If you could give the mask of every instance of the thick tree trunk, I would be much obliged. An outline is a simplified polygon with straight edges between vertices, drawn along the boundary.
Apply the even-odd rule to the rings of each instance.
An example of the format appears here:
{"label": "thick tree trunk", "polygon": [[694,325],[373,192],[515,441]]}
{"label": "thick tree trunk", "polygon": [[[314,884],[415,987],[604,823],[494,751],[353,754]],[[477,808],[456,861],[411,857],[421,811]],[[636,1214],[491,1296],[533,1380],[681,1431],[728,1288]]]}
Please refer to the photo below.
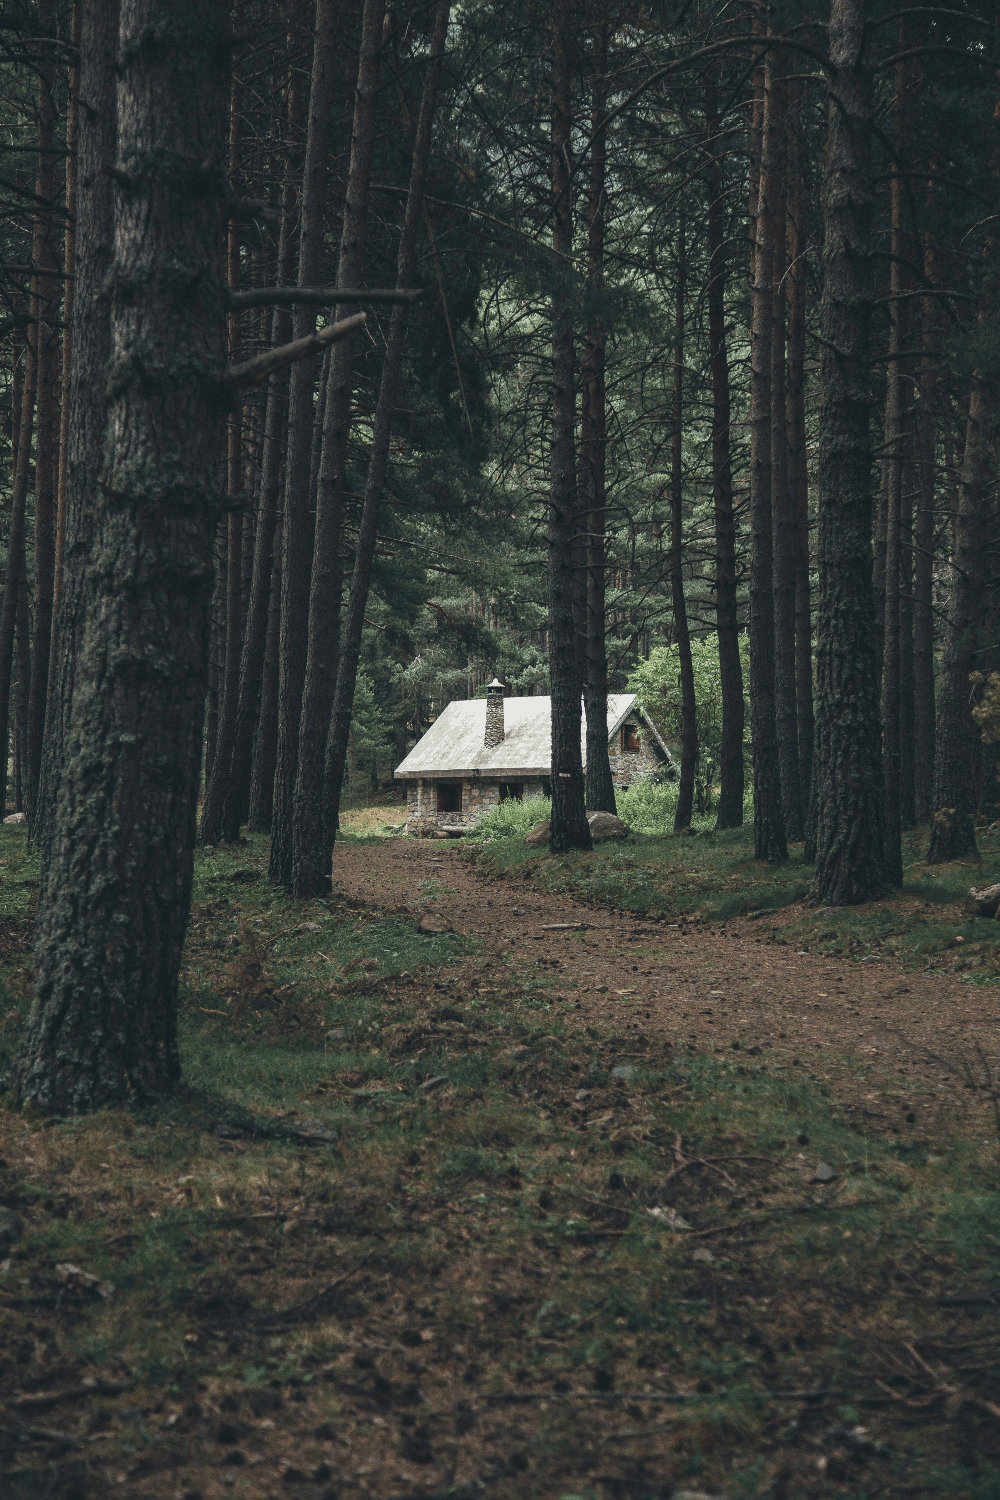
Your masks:
{"label": "thick tree trunk", "polygon": [[65,201],[63,323],[61,359],[60,420],[58,447],[58,471],[56,499],[52,647],[49,670],[50,687],[56,669],[55,656],[57,634],[56,621],[62,589],[62,577],[65,543],[68,477],[70,392],[75,286],[77,195],[77,172],[79,148],[80,81],[79,52],[81,44],[83,0],[73,0],[71,15],[71,38],[78,55],[68,70],[68,93],[66,129]]}
{"label": "thick tree trunk", "polygon": [[770,380],[771,426],[771,482],[775,659],[775,724],[785,837],[798,842],[804,835],[797,720],[795,617],[799,532],[795,492],[791,488],[788,448],[786,356],[787,220],[787,85],[780,75],[781,63],[776,62],[770,88],[772,100],[767,114],[774,145],[766,154],[772,166],[764,195],[765,207],[771,205],[772,283],[771,376]]}
{"label": "thick tree trunk", "polygon": [[222,226],[227,10],[220,0],[175,0],[167,13],[159,0],[123,0],[118,81],[119,142],[111,303],[112,351],[105,472],[91,491],[94,532],[85,582],[83,630],[51,850],[39,905],[36,997],[12,1080],[19,1100],[49,1111],[71,1112],[148,1100],[175,1087],[179,1071],[176,1038],[177,977],[190,900],[211,585],[225,393],[222,383],[225,323],[219,245]]}
{"label": "thick tree trunk", "polygon": [[687,263],[685,219],[681,212],[678,224],[678,250],[676,274],[672,394],[671,496],[671,598],[675,641],[678,651],[681,698],[681,765],[674,825],[675,833],[690,828],[693,805],[697,751],[697,714],[691,640],[683,582],[683,380],[685,337],[685,300]]}
{"label": "thick tree trunk", "polygon": [[957,537],[953,561],[943,645],[937,709],[933,806],[928,862],[935,863],[978,856],[973,820],[977,801],[977,779],[982,736],[971,714],[975,692],[969,677],[980,668],[980,637],[987,569],[987,522],[995,492],[997,456],[997,422],[994,395],[978,371],[972,379],[959,503]]}
{"label": "thick tree trunk", "polygon": [[717,629],[722,705],[722,740],[720,758],[720,790],[716,824],[719,829],[742,826],[745,786],[743,743],[745,724],[744,686],[739,647],[736,575],[736,548],[730,437],[730,390],[725,301],[727,266],[724,223],[723,184],[719,153],[717,87],[714,77],[707,73],[705,81],[706,138],[710,165],[707,177],[708,201],[707,227],[709,260],[708,304],[713,406],[712,445],[713,501],[716,554],[715,580]]}
{"label": "thick tree trunk", "polygon": [[[314,418],[315,359],[304,359],[292,368],[289,386],[289,406],[284,495],[279,654],[278,737],[271,825],[270,879],[288,887],[292,873],[292,803],[298,763],[298,745],[306,656],[313,525],[310,497],[310,456]],[[316,0],[315,29],[306,152],[303,177],[298,285],[317,285],[322,261],[324,213],[329,179],[329,147],[335,62],[339,51],[338,7],[333,0]],[[297,306],[293,318],[293,338],[303,337],[315,328],[315,309]]]}
{"label": "thick tree trunk", "polygon": [[[342,575],[340,554],[345,482],[351,411],[354,344],[349,337],[330,350],[316,487],[316,514],[310,590],[307,651],[299,741],[298,771],[293,794],[291,891],[302,898],[325,893],[330,887],[330,854],[333,838],[326,824],[327,806],[324,785],[326,745],[334,696],[339,640]],[[350,154],[336,285],[346,288],[359,286],[362,279],[372,157],[375,138],[385,0],[365,0]]]}
{"label": "thick tree trunk", "polygon": [[[802,174],[804,163],[798,117],[802,88],[796,83],[790,94],[790,140],[787,231],[788,270],[787,279],[788,344],[786,398],[788,480],[796,525],[795,588],[795,656],[796,720],[798,736],[800,795],[804,815],[810,805],[814,725],[813,702],[813,670],[810,583],[809,506],[806,417],[806,270],[803,219],[805,208]],[[805,818],[808,845],[811,820]]]}
{"label": "thick tree trunk", "polygon": [[[58,241],[55,208],[56,184],[54,145],[56,115],[55,96],[55,54],[51,45],[44,45],[40,53],[38,105],[38,164],[35,190],[40,207],[35,220],[32,255],[33,267],[31,306],[37,365],[33,557],[34,592],[31,669],[27,727],[26,799],[30,823],[34,823],[41,764],[52,631],[52,609],[55,561],[55,508],[58,473],[59,317],[61,290],[58,274]],[[37,16],[40,33],[47,37],[55,33],[55,18],[52,0],[38,0]]]}
{"label": "thick tree trunk", "polygon": [[751,221],[753,237],[751,299],[751,431],[750,712],[753,747],[755,859],[777,864],[787,860],[786,836],[782,811],[776,727],[771,428],[771,366],[775,207],[771,196],[775,189],[773,154],[775,148],[774,95],[771,65],[766,63],[762,98],[755,100],[755,137],[759,151],[759,173]]}
{"label": "thick tree trunk", "polygon": [[[937,415],[936,379],[938,358],[933,346],[937,327],[935,299],[929,296],[922,304],[922,350],[915,411],[917,495],[913,576],[914,598],[914,818],[921,825],[930,819],[933,796],[935,721],[933,565],[935,506],[935,442]],[[926,279],[933,284],[935,267],[931,253],[925,256]]]}
{"label": "thick tree trunk", "polygon": [[33,833],[44,862],[48,852],[58,786],[64,770],[68,728],[82,633],[85,573],[92,540],[94,482],[102,467],[106,408],[104,397],[111,346],[108,277],[112,258],[113,220],[113,166],[116,148],[115,63],[118,42],[119,0],[95,0],[82,6],[79,76],[78,150],[76,168],[77,202],[70,357],[66,393],[65,499],[62,532],[60,588],[54,623],[44,749]]}
{"label": "thick tree trunk", "polygon": [[[327,801],[325,821],[327,843],[323,856],[322,870],[329,882],[332,844],[336,835],[367,602],[376,544],[378,516],[388,465],[393,412],[398,405],[407,316],[405,304],[394,305],[374,421],[368,474],[346,613],[342,631],[334,702],[326,755],[325,786]],[[397,262],[397,288],[412,287],[416,268],[417,234],[422,215],[434,117],[443,64],[451,5],[449,0],[438,0],[414,143],[410,180]]]}
{"label": "thick tree trunk", "polygon": [[862,63],[865,6],[858,0],[832,0],[830,26],[831,75],[825,163],[819,493],[816,734],[814,772],[816,791],[816,866],[812,900],[833,905],[866,902],[886,890],[882,810],[883,800],[872,565],[872,445],[870,427],[870,331],[873,290],[871,227],[870,135],[873,110],[871,83]]}
{"label": "thick tree trunk", "polygon": [[569,283],[573,211],[570,159],[571,127],[570,0],[551,0],[552,38],[552,84],[551,171],[553,242],[556,262],[552,298],[552,374],[548,548],[549,657],[551,706],[552,806],[549,847],[553,853],[593,847],[586,813],[581,744],[581,682],[575,636],[575,597],[581,582],[574,567],[574,542],[578,521],[575,454],[575,380],[573,308]]}
{"label": "thick tree trunk", "polygon": [[261,677],[259,714],[254,735],[247,824],[251,832],[269,833],[271,828],[275,764],[277,757],[281,581],[282,519],[280,513],[276,519],[265,643]]}
{"label": "thick tree trunk", "polygon": [[588,809],[617,812],[610,762],[607,731],[608,673],[606,647],[605,575],[606,487],[606,389],[605,374],[607,331],[604,319],[604,241],[607,212],[606,162],[607,158],[606,126],[608,25],[605,0],[601,0],[593,36],[591,112],[591,147],[588,206],[588,295],[589,311],[582,382],[583,390],[580,467],[581,503],[586,531],[586,658],[584,678],[584,704],[586,724],[585,802]]}

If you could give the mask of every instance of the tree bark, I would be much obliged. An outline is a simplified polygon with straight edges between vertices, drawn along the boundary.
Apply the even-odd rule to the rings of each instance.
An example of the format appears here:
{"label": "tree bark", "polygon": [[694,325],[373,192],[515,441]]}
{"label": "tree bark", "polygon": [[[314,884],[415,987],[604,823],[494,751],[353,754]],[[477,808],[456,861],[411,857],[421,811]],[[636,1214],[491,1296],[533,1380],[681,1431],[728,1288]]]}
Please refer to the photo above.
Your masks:
{"label": "tree bark", "polygon": [[578,524],[578,502],[576,493],[574,327],[571,276],[573,213],[571,164],[571,85],[570,44],[571,0],[551,0],[552,56],[551,190],[552,198],[552,239],[556,262],[551,300],[552,334],[552,372],[548,546],[549,664],[550,669],[552,798],[549,847],[553,853],[593,847],[586,813],[581,744],[581,680],[575,630],[575,599],[580,580],[574,567],[574,540]]}
{"label": "tree bark", "polygon": [[605,372],[607,333],[604,314],[604,242],[607,211],[607,133],[606,129],[608,26],[606,2],[601,0],[593,31],[590,162],[588,204],[588,321],[582,381],[583,391],[580,468],[581,499],[586,537],[586,652],[584,687],[586,738],[585,799],[587,809],[617,812],[609,755],[607,728],[608,671],[606,648],[605,578],[606,484],[606,389]]}
{"label": "tree bark", "polygon": [[[934,347],[937,325],[936,299],[929,297],[922,302],[921,351],[915,408],[917,496],[913,576],[914,598],[914,819],[920,825],[930,820],[933,796],[935,721],[933,568],[935,501],[935,441],[937,417],[937,356]],[[933,253],[928,243],[924,264],[926,279],[933,285],[935,269]]]}
{"label": "tree bark", "polygon": [[[324,824],[328,841],[322,867],[328,880],[333,841],[336,834],[367,601],[377,538],[378,515],[387,472],[393,413],[399,403],[399,387],[407,317],[406,304],[396,304],[393,309],[374,422],[368,472],[345,619],[342,627],[335,695],[326,754],[325,778],[327,803]],[[417,235],[422,216],[434,116],[443,64],[451,6],[450,0],[438,0],[414,142],[410,180],[397,262],[397,287],[411,288],[415,276]]]}
{"label": "tree bark", "polygon": [[282,519],[280,513],[276,518],[265,643],[261,676],[259,713],[254,734],[247,823],[251,832],[269,833],[271,828],[275,764],[277,756],[281,579],[281,547]]}
{"label": "tree bark", "polygon": [[[313,526],[309,485],[316,360],[306,358],[291,370],[284,495],[279,654],[278,736],[271,824],[270,879],[289,887],[292,873],[292,804],[298,761],[298,744],[306,654]],[[319,280],[323,246],[323,223],[329,176],[329,146],[335,60],[338,46],[338,7],[333,0],[316,0],[314,48],[302,195],[298,281],[300,286],[315,285]],[[303,338],[315,328],[315,309],[296,307],[293,317],[293,338]]]}
{"label": "tree bark", "polygon": [[681,695],[681,765],[673,831],[680,832],[690,828],[693,806],[697,749],[697,714],[691,640],[683,582],[683,381],[685,338],[685,303],[687,260],[685,217],[681,210],[678,221],[678,250],[676,274],[672,398],[672,428],[670,493],[671,511],[671,599],[675,642],[677,646]]}
{"label": "tree bark", "polygon": [[[342,573],[340,553],[348,443],[350,432],[354,345],[348,337],[331,351],[325,397],[316,489],[316,519],[309,602],[307,651],[299,741],[299,759],[293,797],[291,891],[302,898],[323,894],[330,889],[330,855],[333,839],[326,824],[327,802],[324,792],[325,755],[334,695],[339,642]],[[363,12],[350,160],[345,195],[337,284],[346,288],[361,285],[380,72],[385,0],[366,0]]]}
{"label": "tree bark", "polygon": [[[802,86],[794,84],[790,93],[790,138],[787,229],[788,270],[787,277],[788,345],[786,399],[788,477],[796,529],[795,584],[795,677],[801,807],[805,814],[810,805],[814,727],[813,700],[813,665],[810,588],[809,504],[806,416],[806,270],[803,220],[805,209],[803,174],[805,162],[798,119]],[[805,818],[808,843],[810,819]]]}
{"label": "tree bark", "polygon": [[873,295],[871,228],[870,134],[873,111],[871,82],[862,62],[865,6],[859,0],[832,0],[830,24],[831,75],[825,164],[819,491],[816,736],[814,770],[816,790],[816,864],[812,900],[837,906],[868,901],[886,892],[882,811],[883,800],[872,565],[872,446],[870,426],[870,330]]}
{"label": "tree bark", "polygon": [[101,473],[106,412],[104,397],[111,346],[108,278],[112,256],[113,226],[113,166],[116,148],[115,62],[118,42],[119,0],[93,0],[83,6],[80,41],[78,143],[76,170],[77,200],[70,358],[66,388],[65,514],[62,522],[61,577],[54,623],[44,748],[33,832],[44,865],[48,853],[58,787],[66,762],[67,735],[81,642],[86,565],[93,537],[95,476]]}
{"label": "tree bark", "polygon": [[717,84],[710,72],[705,78],[706,147],[709,158],[707,227],[709,259],[708,305],[713,407],[712,446],[713,502],[716,557],[715,575],[716,613],[722,707],[719,799],[716,828],[742,827],[745,783],[743,740],[745,725],[744,683],[739,648],[736,571],[736,550],[730,432],[730,386],[725,305],[727,266],[724,221],[723,182],[719,150]]}
{"label": "tree bark", "polygon": [[117,94],[119,133],[111,303],[112,351],[105,468],[91,492],[95,529],[85,581],[83,630],[51,851],[40,895],[36,997],[12,1079],[19,1101],[59,1114],[150,1100],[176,1087],[179,1071],[176,1036],[177,977],[190,899],[215,528],[226,387],[223,382],[225,319],[219,248],[224,202],[224,106],[228,64],[227,9],[221,0],[175,0],[167,12],[158,0],[123,0]]}
{"label": "tree bark", "polygon": [[751,220],[753,236],[751,296],[751,419],[750,496],[751,512],[750,631],[750,712],[753,747],[755,859],[778,865],[788,858],[782,809],[775,713],[775,659],[772,506],[771,354],[773,325],[774,207],[775,104],[772,66],[766,63],[762,94],[754,106],[755,123],[754,136],[759,150],[759,173]]}

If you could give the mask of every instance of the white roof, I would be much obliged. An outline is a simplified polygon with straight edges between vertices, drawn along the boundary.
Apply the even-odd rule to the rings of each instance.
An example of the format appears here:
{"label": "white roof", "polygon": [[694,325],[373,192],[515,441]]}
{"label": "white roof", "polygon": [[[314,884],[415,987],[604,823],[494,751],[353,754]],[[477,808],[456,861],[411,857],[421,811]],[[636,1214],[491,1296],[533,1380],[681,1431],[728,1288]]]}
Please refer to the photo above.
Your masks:
{"label": "white roof", "polygon": [[[506,697],[503,702],[505,737],[497,747],[487,748],[484,743],[486,699],[451,701],[394,772],[398,778],[447,777],[480,777],[497,778],[537,776],[544,777],[551,775],[551,701],[548,696]],[[607,698],[607,728],[609,741],[635,704],[636,694],[612,694]],[[585,759],[586,723],[584,715],[582,725],[582,742]]]}

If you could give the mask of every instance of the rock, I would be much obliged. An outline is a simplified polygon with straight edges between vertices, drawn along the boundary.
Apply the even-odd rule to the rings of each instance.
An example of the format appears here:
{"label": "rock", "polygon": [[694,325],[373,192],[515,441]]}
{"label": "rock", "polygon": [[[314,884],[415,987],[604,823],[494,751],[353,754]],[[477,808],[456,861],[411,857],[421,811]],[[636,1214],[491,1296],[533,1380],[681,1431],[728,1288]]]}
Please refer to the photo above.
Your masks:
{"label": "rock", "polygon": [[671,1207],[655,1206],[648,1209],[648,1216],[656,1221],[677,1232],[690,1231],[692,1227],[689,1222],[685,1220],[681,1214]]}
{"label": "rock", "polygon": [[973,887],[969,889],[966,900],[966,909],[972,915],[992,918],[996,918],[1000,909],[1000,883],[980,888]]}
{"label": "rock", "polygon": [[66,1262],[55,1264],[55,1275],[69,1290],[95,1292],[106,1301],[114,1295],[114,1288],[110,1283],[102,1282],[100,1278],[73,1263]]}
{"label": "rock", "polygon": [[612,840],[628,839],[631,835],[631,831],[625,823],[613,814],[601,811],[587,813],[592,840],[596,843]]}
{"label": "rock", "polygon": [[453,931],[453,927],[450,921],[439,915],[432,913],[425,913],[418,921],[416,929],[418,933],[429,935],[439,935]]}
{"label": "rock", "polygon": [[824,1184],[830,1183],[837,1179],[838,1175],[837,1171],[827,1163],[819,1162],[817,1164],[811,1180],[813,1182]]}
{"label": "rock", "polygon": [[25,812],[16,812],[3,818],[4,825],[18,825],[26,823],[27,819]]}
{"label": "rock", "polygon": [[350,1037],[350,1030],[345,1026],[341,1025],[330,1029],[325,1036],[325,1040],[329,1043],[338,1043],[347,1041]]}
{"label": "rock", "polygon": [[706,1247],[698,1247],[692,1253],[691,1257],[692,1261],[701,1264],[710,1264],[714,1263],[716,1258],[711,1250]]}
{"label": "rock", "polygon": [[0,1208],[0,1254],[8,1249],[22,1237],[24,1230],[24,1221],[10,1209]]}
{"label": "rock", "polygon": [[550,834],[550,820],[544,820],[533,827],[525,837],[524,841],[526,845],[533,847],[540,846],[548,843]]}
{"label": "rock", "polygon": [[288,1128],[290,1134],[298,1141],[304,1144],[324,1144],[336,1142],[338,1138],[337,1132],[313,1117],[305,1117],[290,1124]]}
{"label": "rock", "polygon": [[621,1064],[612,1067],[610,1077],[625,1081],[629,1081],[634,1080],[637,1076],[639,1071],[636,1066],[629,1064]]}

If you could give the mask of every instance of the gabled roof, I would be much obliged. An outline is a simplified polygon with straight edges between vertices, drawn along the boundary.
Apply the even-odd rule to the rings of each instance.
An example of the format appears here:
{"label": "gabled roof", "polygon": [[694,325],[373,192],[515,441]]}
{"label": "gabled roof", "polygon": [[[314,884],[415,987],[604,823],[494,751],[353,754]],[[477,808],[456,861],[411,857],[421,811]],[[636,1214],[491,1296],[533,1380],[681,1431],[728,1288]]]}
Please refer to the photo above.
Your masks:
{"label": "gabled roof", "polygon": [[[402,779],[442,777],[496,778],[547,777],[551,774],[551,699],[546,696],[504,698],[505,738],[498,746],[489,749],[484,745],[486,700],[456,700],[449,704],[396,769],[395,776]],[[607,699],[607,729],[609,741],[635,706],[636,694],[612,694]],[[662,740],[644,714],[640,714],[666,755],[670,756]],[[586,745],[585,717],[581,728],[584,756]]]}

